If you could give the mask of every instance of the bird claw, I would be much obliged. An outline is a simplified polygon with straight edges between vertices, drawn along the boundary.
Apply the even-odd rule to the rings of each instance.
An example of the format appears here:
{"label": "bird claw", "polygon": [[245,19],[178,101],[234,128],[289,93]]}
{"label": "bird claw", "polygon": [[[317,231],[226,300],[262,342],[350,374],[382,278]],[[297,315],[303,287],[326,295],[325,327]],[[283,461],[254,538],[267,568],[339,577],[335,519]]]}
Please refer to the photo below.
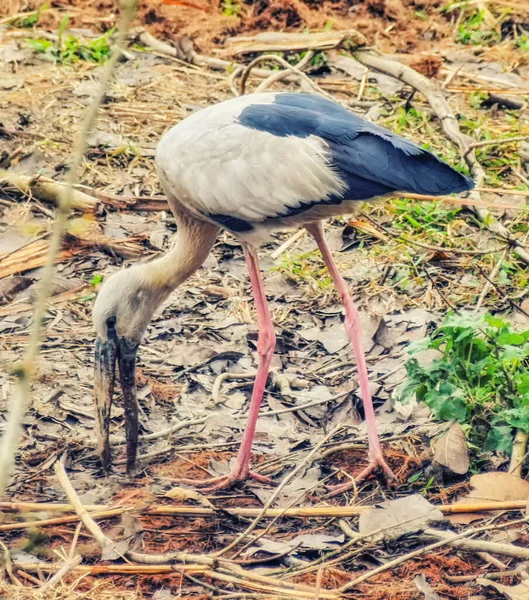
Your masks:
{"label": "bird claw", "polygon": [[326,487],[331,491],[324,497],[328,498],[336,496],[352,489],[355,489],[358,483],[364,480],[379,468],[384,472],[388,481],[392,480],[398,482],[398,479],[386,462],[382,454],[369,458],[369,464],[354,480],[344,484],[329,486]]}
{"label": "bird claw", "polygon": [[250,470],[246,473],[235,470],[230,473],[230,474],[222,476],[209,478],[204,480],[183,479],[173,480],[173,482],[191,486],[201,490],[202,492],[209,493],[221,490],[225,490],[230,488],[238,482],[243,481],[249,478],[264,484],[274,485],[274,481],[270,478],[256,473]]}

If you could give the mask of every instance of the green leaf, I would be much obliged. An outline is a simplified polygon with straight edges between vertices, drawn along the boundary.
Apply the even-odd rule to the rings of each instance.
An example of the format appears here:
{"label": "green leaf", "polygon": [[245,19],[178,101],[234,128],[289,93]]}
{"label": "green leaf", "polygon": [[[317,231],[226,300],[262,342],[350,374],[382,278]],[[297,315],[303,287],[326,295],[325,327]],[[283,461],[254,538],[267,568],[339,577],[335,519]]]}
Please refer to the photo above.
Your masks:
{"label": "green leaf", "polygon": [[524,335],[519,333],[511,332],[506,332],[500,334],[497,339],[497,342],[502,345],[520,345],[525,343],[526,339]]}
{"label": "green leaf", "polygon": [[431,348],[432,338],[428,336],[424,338],[411,343],[407,346],[406,350],[408,354],[413,355],[423,352]]}
{"label": "green leaf", "polygon": [[485,441],[484,448],[485,451],[497,451],[507,453],[511,452],[513,439],[512,438],[512,427],[501,425],[492,427]]}
{"label": "green leaf", "polygon": [[513,427],[519,428],[529,432],[529,406],[524,406],[503,411],[501,416],[506,423]]}
{"label": "green leaf", "polygon": [[436,414],[440,419],[449,421],[456,420],[459,422],[465,422],[467,415],[467,411],[465,399],[463,392],[455,387],[449,382],[440,383],[439,390],[431,390],[425,396],[424,401]]}
{"label": "green leaf", "polygon": [[53,47],[53,42],[49,40],[43,38],[35,39],[26,38],[25,41],[29,46],[38,52],[43,53]]}

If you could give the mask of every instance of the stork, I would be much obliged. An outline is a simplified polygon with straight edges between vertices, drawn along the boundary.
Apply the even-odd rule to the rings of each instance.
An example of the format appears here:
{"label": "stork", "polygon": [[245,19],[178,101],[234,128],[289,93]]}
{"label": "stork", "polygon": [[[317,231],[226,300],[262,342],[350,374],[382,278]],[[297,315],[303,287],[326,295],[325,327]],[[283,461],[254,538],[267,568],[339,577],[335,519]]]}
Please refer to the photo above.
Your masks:
{"label": "stork", "polygon": [[[138,346],[157,307],[204,263],[221,229],[229,230],[239,240],[243,248],[256,306],[259,331],[257,348],[258,366],[250,402],[248,419],[234,467],[229,475],[199,481],[181,480],[213,492],[250,477],[263,482],[271,481],[250,470],[251,450],[259,412],[276,341],[259,266],[258,247],[275,230],[305,227],[317,243],[345,309],[345,328],[353,348],[368,432],[368,464],[356,479],[361,481],[379,467],[391,478],[395,478],[383,455],[377,431],[357,310],[324,237],[322,219],[354,212],[361,202],[401,192],[440,195],[471,190],[474,182],[419,146],[360,117],[335,102],[316,95],[292,93],[261,93],[228,100],[196,112],[166,132],[157,146],[156,163],[158,175],[178,225],[172,250],[162,258],[112,274],[100,289],[92,314],[96,332],[94,385],[98,447],[103,467],[107,469],[111,462],[109,432],[116,363],[118,367],[125,409],[127,473],[134,474],[138,441],[138,410],[135,381],[135,365]],[[336,489],[339,493],[355,485],[353,481]]]}

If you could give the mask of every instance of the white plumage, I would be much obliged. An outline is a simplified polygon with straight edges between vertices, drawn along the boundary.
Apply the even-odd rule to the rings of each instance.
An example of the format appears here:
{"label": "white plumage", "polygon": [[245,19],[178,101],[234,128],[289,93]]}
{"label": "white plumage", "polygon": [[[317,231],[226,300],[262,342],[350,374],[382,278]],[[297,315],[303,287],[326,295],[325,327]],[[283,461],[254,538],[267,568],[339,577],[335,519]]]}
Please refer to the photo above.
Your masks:
{"label": "white plumage", "polygon": [[247,128],[236,121],[244,108],[256,103],[269,104],[277,94],[267,93],[232,100],[204,109],[192,115],[168,131],[158,145],[156,159],[159,175],[167,191],[193,212],[203,218],[212,213],[227,214],[236,218],[257,223],[283,215],[290,209],[299,208],[301,203],[327,199],[333,194],[342,194],[346,186],[330,164],[329,151],[324,142],[316,136],[298,137],[278,137],[270,133]]}

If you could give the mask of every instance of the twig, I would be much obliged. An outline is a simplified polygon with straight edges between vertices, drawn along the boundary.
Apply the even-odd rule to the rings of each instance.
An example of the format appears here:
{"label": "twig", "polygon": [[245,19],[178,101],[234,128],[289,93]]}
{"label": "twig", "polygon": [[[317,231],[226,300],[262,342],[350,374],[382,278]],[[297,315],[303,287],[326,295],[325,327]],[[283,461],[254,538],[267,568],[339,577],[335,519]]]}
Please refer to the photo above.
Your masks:
{"label": "twig", "polygon": [[[171,507],[167,506],[146,509],[132,505],[113,508],[102,507],[97,510],[90,511],[90,518],[95,519],[108,519],[117,517],[127,512],[132,512],[147,516],[202,517],[211,517],[219,515],[218,510],[204,507],[186,506]],[[360,515],[363,511],[373,509],[372,505],[363,506],[313,506],[288,509],[268,508],[262,518],[274,518],[278,516],[290,518],[348,518]],[[451,514],[496,511],[516,511],[525,510],[527,506],[527,500],[520,501],[486,502],[471,504],[463,504],[441,505],[436,507],[444,514]],[[0,531],[11,531],[75,523],[79,521],[79,517],[74,515],[33,521],[0,524]],[[24,511],[51,510],[73,510],[67,505],[44,504],[38,505],[31,503],[26,508],[24,503],[17,503],[16,512]],[[247,518],[253,518],[261,515],[262,509],[243,507],[237,508],[222,509],[231,515]],[[6,507],[6,503],[1,503],[0,510],[13,510],[13,503]]]}
{"label": "twig", "polygon": [[82,560],[82,556],[78,553],[77,555],[70,557],[54,575],[44,584],[40,587],[39,592],[44,592],[48,591],[56,585],[56,584],[61,582],[63,578],[73,570],[80,564]]}
{"label": "twig", "polygon": [[450,253],[473,256],[480,256],[495,253],[505,248],[504,245],[498,248],[484,251],[478,250],[466,250],[441,246],[434,246],[421,243],[400,234],[393,232],[382,225],[365,213],[360,213],[362,217],[366,219],[376,227],[392,238],[403,243],[410,244],[433,252],[446,253]]}
{"label": "twig", "polygon": [[508,301],[510,305],[522,314],[529,318],[529,312],[524,309],[517,303],[512,300],[504,291],[501,287],[496,284],[493,280],[489,279],[488,275],[484,271],[480,265],[477,262],[475,266],[476,266],[480,273],[496,290],[500,296],[504,298]]}
{"label": "twig", "polygon": [[100,86],[88,109],[80,129],[72,159],[57,211],[51,234],[46,263],[43,269],[38,295],[35,301],[34,320],[29,342],[26,348],[22,361],[14,370],[16,378],[16,391],[11,403],[9,415],[0,446],[0,498],[3,497],[13,466],[15,453],[18,446],[22,428],[22,421],[30,401],[30,389],[36,360],[39,353],[42,339],[42,327],[46,312],[47,301],[50,295],[55,268],[55,258],[59,251],[66,227],[68,217],[72,209],[73,186],[77,180],[87,144],[87,136],[96,120],[98,108],[104,99],[105,93],[121,54],[126,35],[135,13],[135,0],[121,0],[121,14],[118,34],[114,50],[101,77]]}
{"label": "twig", "polygon": [[457,576],[443,575],[444,579],[450,583],[464,583],[474,581],[479,578],[489,579],[493,580],[520,576],[520,572],[517,568],[513,570],[502,570],[498,572],[492,572],[484,574],[468,575]]}
{"label": "twig", "polygon": [[[23,194],[37,198],[42,201],[59,205],[63,196],[65,184],[48,178],[38,176],[32,177],[10,172],[0,169],[0,185],[13,187]],[[72,190],[71,205],[71,210],[78,210],[82,212],[93,212],[97,211],[99,204],[93,197],[78,190]]]}
{"label": "twig", "polygon": [[[256,89],[254,93],[262,93],[267,89],[274,83],[282,80],[286,78],[291,71],[289,69],[285,69],[274,74],[260,84]],[[305,55],[294,67],[296,73],[300,73],[305,66],[310,62],[314,55],[314,51],[307,51]]]}
{"label": "twig", "polygon": [[295,469],[290,472],[283,480],[280,485],[276,488],[255,519],[247,529],[243,532],[231,543],[223,549],[215,554],[221,556],[241,543],[257,526],[263,517],[267,514],[268,510],[287,484],[304,468],[308,465],[319,450],[327,441],[333,437],[342,426],[340,423],[316,445],[298,465]]}
{"label": "twig", "polygon": [[361,583],[381,573],[391,569],[413,558],[441,547],[482,532],[508,527],[513,525],[528,522],[529,518],[525,518],[498,525],[498,524],[489,525],[479,528],[472,528],[458,534],[450,535],[436,543],[431,544],[390,561],[356,578],[352,581],[346,584],[339,589],[340,592],[344,593]]}
{"label": "twig", "polygon": [[[512,544],[507,544],[478,540],[454,540],[448,543],[454,547],[472,551],[485,552],[518,558],[525,560],[529,560],[529,549],[516,546]],[[428,528],[423,531],[425,535],[443,540],[448,540],[454,536],[448,532],[435,529]]]}
{"label": "twig", "polygon": [[517,142],[521,141],[525,141],[529,138],[526,136],[518,136],[516,137],[508,138],[492,140],[486,140],[472,143],[468,146],[463,155],[464,160],[470,152],[476,148],[488,146],[493,145],[498,145]]}
{"label": "twig", "polygon": [[276,259],[282,254],[294,243],[298,240],[302,238],[306,233],[306,228],[301,228],[289,238],[280,246],[270,254],[272,259]]}
{"label": "twig", "polygon": [[500,257],[487,278],[487,279],[478,299],[478,301],[474,310],[474,314],[478,313],[482,305],[485,298],[493,286],[492,282],[496,277],[500,271],[501,267],[507,256],[509,251],[508,245],[503,251]]}
{"label": "twig", "polygon": [[54,463],[54,469],[57,477],[69,501],[74,508],[77,515],[94,538],[102,550],[110,548],[115,548],[115,544],[110,538],[105,535],[101,529],[95,522],[81,502],[67,475],[62,462],[59,460]]}
{"label": "twig", "polygon": [[239,86],[239,95],[244,95],[247,81],[252,70],[259,63],[267,61],[274,61],[278,63],[298,78],[307,83],[314,92],[325,97],[332,98],[329,94],[323,90],[316,84],[304,73],[281,57],[273,54],[265,54],[257,57],[248,64],[241,73],[241,78]]}

